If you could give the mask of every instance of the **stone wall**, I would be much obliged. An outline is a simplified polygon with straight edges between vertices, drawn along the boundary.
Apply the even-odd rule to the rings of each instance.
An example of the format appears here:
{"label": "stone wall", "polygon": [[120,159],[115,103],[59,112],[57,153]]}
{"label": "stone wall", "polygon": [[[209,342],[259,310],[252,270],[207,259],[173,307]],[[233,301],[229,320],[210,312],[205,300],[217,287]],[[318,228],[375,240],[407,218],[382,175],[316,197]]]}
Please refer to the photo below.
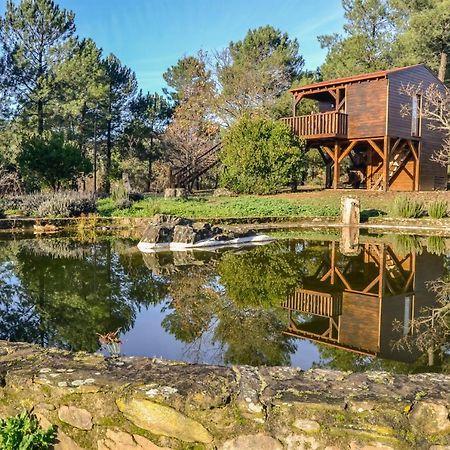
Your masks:
{"label": "stone wall", "polygon": [[32,409],[44,426],[55,424],[58,428],[58,449],[130,450],[135,449],[220,449],[224,450],[339,449],[450,449],[450,422],[449,418],[450,376],[435,374],[396,376],[380,371],[361,374],[322,370],[301,371],[293,368],[279,368],[223,367],[187,364],[144,358],[109,358],[81,353],[72,353],[25,344],[0,341],[0,416],[4,417],[16,414],[24,409]]}

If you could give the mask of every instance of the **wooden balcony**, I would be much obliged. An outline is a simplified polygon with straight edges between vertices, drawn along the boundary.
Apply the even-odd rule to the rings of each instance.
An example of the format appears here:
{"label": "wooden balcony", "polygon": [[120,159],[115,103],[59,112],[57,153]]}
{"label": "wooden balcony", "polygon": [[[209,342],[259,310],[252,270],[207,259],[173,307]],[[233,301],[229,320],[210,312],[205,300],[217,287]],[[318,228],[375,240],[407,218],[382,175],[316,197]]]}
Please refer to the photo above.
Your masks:
{"label": "wooden balcony", "polygon": [[307,115],[282,118],[281,121],[285,123],[299,136],[305,139],[338,138],[346,138],[347,134],[348,118],[347,114],[339,112],[331,111],[332,112],[319,113]]}
{"label": "wooden balcony", "polygon": [[304,313],[312,314],[317,316],[328,317],[334,317],[339,316],[342,312],[342,294],[338,293],[332,294],[302,289],[296,289],[294,293],[290,295],[285,302],[283,302],[282,307]]}

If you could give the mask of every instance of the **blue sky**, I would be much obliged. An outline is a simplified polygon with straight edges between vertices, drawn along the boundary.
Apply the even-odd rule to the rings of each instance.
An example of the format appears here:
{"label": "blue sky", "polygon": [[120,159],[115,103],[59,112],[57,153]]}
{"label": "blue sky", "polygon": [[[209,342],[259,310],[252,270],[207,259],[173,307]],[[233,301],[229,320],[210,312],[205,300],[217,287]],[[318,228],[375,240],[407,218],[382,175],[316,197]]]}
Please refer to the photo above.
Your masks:
{"label": "blue sky", "polygon": [[248,29],[269,24],[278,28],[299,40],[301,51],[306,61],[306,68],[314,69],[322,63],[325,53],[316,41],[318,35],[341,31],[343,22],[343,12],[340,0],[146,0],[56,0],[58,4],[74,11],[76,15],[77,32],[82,37],[92,37],[99,47],[103,48],[106,53],[112,52],[136,72],[140,87],[146,91],[160,91],[165,84],[161,74],[182,56],[195,53],[200,49],[212,50],[224,48],[231,40],[240,40]]}

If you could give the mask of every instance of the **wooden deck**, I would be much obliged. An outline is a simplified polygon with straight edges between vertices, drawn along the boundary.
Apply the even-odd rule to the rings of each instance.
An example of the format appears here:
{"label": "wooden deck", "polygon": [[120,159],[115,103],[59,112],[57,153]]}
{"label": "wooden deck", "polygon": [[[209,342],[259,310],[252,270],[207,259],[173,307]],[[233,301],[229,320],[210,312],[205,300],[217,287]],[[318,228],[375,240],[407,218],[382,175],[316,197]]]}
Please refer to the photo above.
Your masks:
{"label": "wooden deck", "polygon": [[282,118],[281,121],[288,125],[299,137],[306,139],[333,138],[346,138],[348,125],[348,117],[346,113],[332,111],[330,112],[318,113],[307,115]]}

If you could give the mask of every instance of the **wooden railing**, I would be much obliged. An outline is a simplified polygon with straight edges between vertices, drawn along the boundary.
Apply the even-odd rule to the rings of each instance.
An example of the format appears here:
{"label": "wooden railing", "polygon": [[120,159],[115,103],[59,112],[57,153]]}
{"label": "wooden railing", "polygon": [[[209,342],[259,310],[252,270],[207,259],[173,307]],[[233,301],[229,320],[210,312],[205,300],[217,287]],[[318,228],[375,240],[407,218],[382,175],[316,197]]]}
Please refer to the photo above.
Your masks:
{"label": "wooden railing", "polygon": [[190,184],[218,163],[218,153],[222,147],[222,143],[219,142],[197,156],[194,162],[180,168],[172,173],[172,183],[174,187],[183,187],[187,188]]}
{"label": "wooden railing", "polygon": [[332,111],[332,112],[319,113],[307,115],[282,118],[281,121],[285,123],[299,136],[305,138],[338,137],[343,138],[347,137],[348,116],[344,113]]}
{"label": "wooden railing", "polygon": [[290,295],[285,302],[283,302],[282,307],[292,310],[324,317],[335,317],[341,315],[342,311],[342,294],[331,294],[314,291],[303,289],[297,289],[294,293]]}

